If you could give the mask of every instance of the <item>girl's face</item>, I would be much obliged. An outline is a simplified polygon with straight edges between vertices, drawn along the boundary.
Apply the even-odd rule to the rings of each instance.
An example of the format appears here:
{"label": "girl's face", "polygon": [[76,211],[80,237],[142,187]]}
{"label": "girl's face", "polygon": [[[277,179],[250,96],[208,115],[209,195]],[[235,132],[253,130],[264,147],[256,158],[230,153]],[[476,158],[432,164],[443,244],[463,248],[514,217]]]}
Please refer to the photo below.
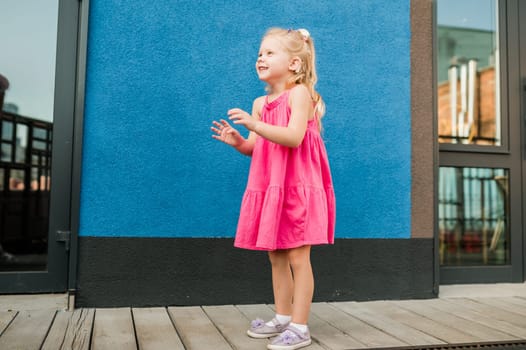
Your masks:
{"label": "girl's face", "polygon": [[271,36],[267,36],[262,41],[256,63],[256,68],[259,79],[266,82],[271,85],[277,83],[286,81],[292,74],[291,69],[292,59],[284,47],[277,38]]}

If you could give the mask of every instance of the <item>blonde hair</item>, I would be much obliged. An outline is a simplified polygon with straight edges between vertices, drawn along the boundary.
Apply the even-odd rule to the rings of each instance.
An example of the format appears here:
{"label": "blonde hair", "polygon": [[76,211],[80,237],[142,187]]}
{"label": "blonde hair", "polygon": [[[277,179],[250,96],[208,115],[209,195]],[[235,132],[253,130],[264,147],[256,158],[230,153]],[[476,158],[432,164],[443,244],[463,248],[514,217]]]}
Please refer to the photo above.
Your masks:
{"label": "blonde hair", "polygon": [[293,75],[289,80],[290,85],[304,84],[308,89],[315,104],[314,110],[321,128],[320,120],[325,113],[325,105],[321,96],[314,88],[317,82],[317,78],[315,62],[315,52],[313,40],[308,31],[304,29],[297,30],[277,28],[271,28],[265,33],[264,38],[269,36],[276,37],[283,45],[292,57],[298,57],[300,60],[300,68],[295,71]]}

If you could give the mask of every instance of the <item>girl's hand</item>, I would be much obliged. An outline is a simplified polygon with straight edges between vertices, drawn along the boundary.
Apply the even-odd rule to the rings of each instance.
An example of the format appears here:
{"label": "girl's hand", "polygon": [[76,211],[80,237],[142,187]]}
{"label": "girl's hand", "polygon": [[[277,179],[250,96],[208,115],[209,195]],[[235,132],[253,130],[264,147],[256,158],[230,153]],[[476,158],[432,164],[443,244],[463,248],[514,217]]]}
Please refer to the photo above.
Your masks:
{"label": "girl's hand", "polygon": [[237,124],[242,125],[250,131],[254,132],[257,124],[258,120],[256,119],[246,112],[238,108],[233,108],[235,109],[230,109],[227,114],[228,114],[230,120],[232,120],[234,124]]}
{"label": "girl's hand", "polygon": [[240,146],[243,143],[244,139],[238,131],[234,128],[225,120],[221,118],[220,122],[213,121],[213,125],[211,129],[215,134],[212,135],[213,138],[223,142],[231,146],[236,147]]}

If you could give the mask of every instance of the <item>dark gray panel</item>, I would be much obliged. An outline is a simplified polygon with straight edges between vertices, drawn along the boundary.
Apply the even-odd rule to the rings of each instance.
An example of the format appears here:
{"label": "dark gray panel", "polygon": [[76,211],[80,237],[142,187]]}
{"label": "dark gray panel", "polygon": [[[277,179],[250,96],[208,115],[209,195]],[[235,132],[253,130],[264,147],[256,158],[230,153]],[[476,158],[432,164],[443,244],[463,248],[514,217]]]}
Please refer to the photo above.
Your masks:
{"label": "dark gray panel", "polygon": [[[148,306],[163,305],[204,305],[263,303],[273,303],[270,267],[266,253],[241,250],[232,247],[233,239],[100,238],[94,237],[79,237],[79,264],[76,307]],[[312,261],[316,282],[314,301],[329,301],[429,298],[437,297],[433,290],[434,273],[433,266],[433,239],[339,239],[334,246],[313,246]]]}

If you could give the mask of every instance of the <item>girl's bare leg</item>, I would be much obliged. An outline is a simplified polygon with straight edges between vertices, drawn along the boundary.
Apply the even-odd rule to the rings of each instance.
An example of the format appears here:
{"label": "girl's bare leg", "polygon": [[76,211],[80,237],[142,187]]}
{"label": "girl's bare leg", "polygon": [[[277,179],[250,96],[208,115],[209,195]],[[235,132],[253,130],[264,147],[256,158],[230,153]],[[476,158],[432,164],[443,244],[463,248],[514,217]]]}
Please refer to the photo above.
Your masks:
{"label": "girl's bare leg", "polygon": [[292,268],[293,276],[293,295],[292,318],[292,322],[299,324],[307,325],[313,296],[314,286],[314,279],[310,259],[310,254],[311,246],[308,245],[288,250],[288,262]]}
{"label": "girl's bare leg", "polygon": [[277,250],[275,251],[269,251],[269,257],[272,269],[272,280],[276,313],[283,315],[292,315],[292,305],[294,285],[291,269],[289,262],[288,251],[284,250]]}

